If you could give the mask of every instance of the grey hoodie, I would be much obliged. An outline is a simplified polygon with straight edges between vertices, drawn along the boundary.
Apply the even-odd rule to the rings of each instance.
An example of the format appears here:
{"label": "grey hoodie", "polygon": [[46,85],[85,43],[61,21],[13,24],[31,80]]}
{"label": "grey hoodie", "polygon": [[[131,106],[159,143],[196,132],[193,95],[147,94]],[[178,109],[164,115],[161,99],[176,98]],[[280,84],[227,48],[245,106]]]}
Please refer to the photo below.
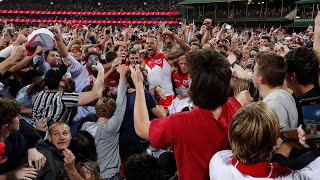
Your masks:
{"label": "grey hoodie", "polygon": [[120,80],[116,102],[117,107],[113,116],[108,120],[104,122],[99,123],[91,122],[87,122],[83,124],[81,130],[85,130],[92,134],[95,139],[95,143],[97,151],[98,159],[97,161],[100,169],[100,176],[104,179],[110,177],[112,174],[119,173],[120,168],[119,141],[119,132],[124,116],[126,108],[126,85],[125,80],[121,79]]}

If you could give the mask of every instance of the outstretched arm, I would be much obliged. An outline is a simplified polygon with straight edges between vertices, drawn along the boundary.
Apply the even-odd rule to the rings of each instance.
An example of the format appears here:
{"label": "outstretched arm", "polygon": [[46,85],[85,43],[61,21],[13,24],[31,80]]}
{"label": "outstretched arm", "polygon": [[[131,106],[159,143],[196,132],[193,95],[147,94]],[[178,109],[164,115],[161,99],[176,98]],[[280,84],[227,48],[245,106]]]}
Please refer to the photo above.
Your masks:
{"label": "outstretched arm", "polygon": [[183,40],[180,37],[169,30],[167,29],[166,28],[163,32],[163,35],[167,35],[171,38],[176,41],[180,48],[179,48],[175,51],[173,51],[169,53],[165,53],[165,56],[167,60],[173,60],[180,57],[181,56],[190,51],[190,46]]}

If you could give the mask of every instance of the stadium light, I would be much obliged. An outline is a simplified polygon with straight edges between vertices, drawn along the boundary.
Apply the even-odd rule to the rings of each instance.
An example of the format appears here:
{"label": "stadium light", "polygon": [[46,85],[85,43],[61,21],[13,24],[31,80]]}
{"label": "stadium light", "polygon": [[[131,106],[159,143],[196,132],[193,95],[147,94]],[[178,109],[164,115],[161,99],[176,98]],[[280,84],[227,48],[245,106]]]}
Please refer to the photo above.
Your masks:
{"label": "stadium light", "polygon": [[98,3],[99,7],[101,4],[99,1]]}

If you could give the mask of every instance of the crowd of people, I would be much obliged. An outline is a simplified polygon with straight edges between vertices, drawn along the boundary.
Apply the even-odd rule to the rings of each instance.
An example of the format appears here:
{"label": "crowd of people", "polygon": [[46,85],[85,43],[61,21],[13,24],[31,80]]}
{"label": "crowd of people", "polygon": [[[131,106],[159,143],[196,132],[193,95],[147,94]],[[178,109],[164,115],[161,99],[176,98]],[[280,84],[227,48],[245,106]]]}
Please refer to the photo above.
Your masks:
{"label": "crowd of people", "polygon": [[[307,118],[301,103],[309,98],[320,99],[320,78],[319,74],[320,50],[320,12],[316,18],[314,27],[310,26],[304,31],[291,34],[281,27],[273,27],[266,29],[234,29],[230,24],[216,25],[209,19],[205,19],[199,30],[193,23],[171,26],[165,24],[145,26],[106,26],[98,24],[85,25],[75,24],[48,24],[26,25],[4,24],[0,42],[0,117],[0,179],[27,179],[116,180],[120,179],[133,180],[159,180],[178,179],[185,180],[204,179],[320,179],[320,152],[318,140],[309,136],[318,137],[320,106],[316,106]],[[305,119],[312,123],[308,128]]]}

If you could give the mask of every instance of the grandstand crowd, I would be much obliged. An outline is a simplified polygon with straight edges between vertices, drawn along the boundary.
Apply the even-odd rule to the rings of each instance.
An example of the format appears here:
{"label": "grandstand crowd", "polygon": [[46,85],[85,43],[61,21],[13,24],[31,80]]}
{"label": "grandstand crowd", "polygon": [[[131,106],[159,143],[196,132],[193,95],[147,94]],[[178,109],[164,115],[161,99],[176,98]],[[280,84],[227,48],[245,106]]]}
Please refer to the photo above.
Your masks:
{"label": "grandstand crowd", "polygon": [[[60,23],[17,24],[4,22],[0,38],[0,179],[27,180],[37,179],[50,180],[62,179],[71,180],[176,180],[185,180],[304,179],[309,180],[320,179],[320,85],[320,11],[313,25],[300,32],[289,33],[282,27],[260,28],[236,28],[229,24],[215,24],[212,19],[205,18],[199,28],[192,22],[175,25],[162,24],[154,25],[119,25]],[[103,2],[98,6],[91,1],[84,5],[64,6],[64,1],[57,1],[44,7],[42,3],[23,6],[24,0],[0,4],[0,9],[32,9],[61,10],[103,11]],[[154,2],[157,6],[148,6],[141,1],[110,1],[110,11],[176,11],[174,0],[158,0]],[[309,114],[305,114],[305,103],[310,101],[312,106]],[[270,14],[279,16],[278,10],[274,9]],[[249,13],[261,16],[261,12],[257,10]],[[236,10],[233,16],[242,14],[241,10]],[[203,17],[210,17],[214,14],[207,14]],[[70,16],[75,19],[82,16]]]}

